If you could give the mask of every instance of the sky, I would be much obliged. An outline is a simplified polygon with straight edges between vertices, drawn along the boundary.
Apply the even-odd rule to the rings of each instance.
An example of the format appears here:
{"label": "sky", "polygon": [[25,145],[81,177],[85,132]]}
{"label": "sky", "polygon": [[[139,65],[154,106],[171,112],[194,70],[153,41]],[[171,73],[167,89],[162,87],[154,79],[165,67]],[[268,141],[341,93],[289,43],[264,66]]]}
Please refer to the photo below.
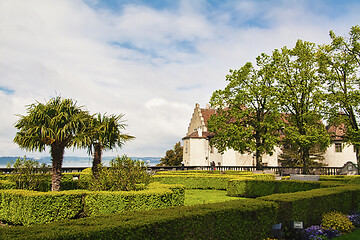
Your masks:
{"label": "sky", "polygon": [[[27,115],[27,105],[37,102],[45,103],[52,97],[72,98],[91,113],[124,114],[127,126],[124,132],[137,137],[120,149],[104,152],[105,156],[123,155],[143,157],[161,157],[185,136],[196,102],[203,108],[208,103],[213,92],[226,86],[225,78],[230,69],[238,69],[247,62],[254,62],[255,58],[262,53],[270,54],[274,50],[286,46],[291,49],[299,39],[321,44],[330,43],[329,31],[333,30],[337,35],[346,36],[352,26],[360,24],[360,1],[328,0],[255,0],[251,1],[241,0],[190,0],[186,1],[162,0],[127,0],[0,0],[0,156],[21,156],[40,157],[49,155],[48,149],[43,153],[22,151],[13,141],[17,130],[14,126],[20,115]],[[86,150],[67,149],[64,155],[87,156]]]}

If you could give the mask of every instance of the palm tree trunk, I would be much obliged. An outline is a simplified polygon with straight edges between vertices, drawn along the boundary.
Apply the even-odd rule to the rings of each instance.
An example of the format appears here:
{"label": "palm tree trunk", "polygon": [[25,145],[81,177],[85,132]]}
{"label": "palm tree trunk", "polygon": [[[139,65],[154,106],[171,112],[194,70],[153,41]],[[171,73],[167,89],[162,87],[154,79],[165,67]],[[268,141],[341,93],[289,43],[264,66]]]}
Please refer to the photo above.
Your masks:
{"label": "palm tree trunk", "polygon": [[101,159],[102,151],[101,144],[98,143],[94,145],[94,152],[93,163],[92,170],[94,177],[97,177],[98,175],[99,170],[99,166],[101,163]]}
{"label": "palm tree trunk", "polygon": [[50,150],[52,158],[52,180],[51,191],[60,191],[61,177],[62,171],[62,167],[64,151],[64,147],[56,143],[52,143],[54,144],[51,144],[51,150]]}

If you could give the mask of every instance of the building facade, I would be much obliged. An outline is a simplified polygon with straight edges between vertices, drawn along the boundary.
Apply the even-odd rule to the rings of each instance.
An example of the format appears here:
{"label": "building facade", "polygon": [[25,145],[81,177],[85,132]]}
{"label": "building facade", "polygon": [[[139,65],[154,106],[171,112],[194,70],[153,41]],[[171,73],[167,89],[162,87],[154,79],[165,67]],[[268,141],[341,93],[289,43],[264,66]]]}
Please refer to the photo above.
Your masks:
{"label": "building facade", "polygon": [[[183,162],[185,166],[209,166],[213,160],[217,166],[256,166],[255,158],[253,153],[246,154],[242,154],[234,150],[230,149],[221,154],[217,151],[216,147],[210,146],[210,138],[212,133],[208,132],[207,123],[211,116],[217,111],[209,107],[203,108],[197,103],[191,118],[186,136],[183,139]],[[353,146],[344,144],[341,137],[343,134],[342,130],[331,128],[328,131],[334,131],[336,136],[327,150],[324,155],[325,159],[323,162],[326,166],[333,167],[342,167],[346,163],[350,161],[356,164],[356,155]],[[276,146],[273,155],[263,155],[263,166],[270,166],[275,167],[279,166],[278,158],[281,153],[281,149]]]}

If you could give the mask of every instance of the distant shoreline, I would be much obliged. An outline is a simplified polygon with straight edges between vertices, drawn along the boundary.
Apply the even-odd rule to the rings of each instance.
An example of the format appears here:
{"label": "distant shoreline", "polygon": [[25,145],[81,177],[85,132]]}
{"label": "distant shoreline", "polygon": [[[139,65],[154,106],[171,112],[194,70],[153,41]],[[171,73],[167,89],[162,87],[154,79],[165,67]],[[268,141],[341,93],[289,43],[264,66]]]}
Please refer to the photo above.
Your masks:
{"label": "distant shoreline", "polygon": [[[89,157],[64,156],[63,165],[61,166],[66,167],[91,167],[92,165],[92,159]],[[141,160],[148,164],[148,166],[155,166],[159,163],[161,158],[159,157],[129,157],[135,160]],[[0,168],[6,168],[8,163],[12,161],[13,162],[15,162],[18,157],[0,157]],[[38,158],[26,157],[29,159],[34,159],[40,163],[44,163],[51,166],[51,157],[44,157]],[[110,157],[103,157],[103,164],[108,165],[111,159],[115,158],[117,156],[112,156]]]}

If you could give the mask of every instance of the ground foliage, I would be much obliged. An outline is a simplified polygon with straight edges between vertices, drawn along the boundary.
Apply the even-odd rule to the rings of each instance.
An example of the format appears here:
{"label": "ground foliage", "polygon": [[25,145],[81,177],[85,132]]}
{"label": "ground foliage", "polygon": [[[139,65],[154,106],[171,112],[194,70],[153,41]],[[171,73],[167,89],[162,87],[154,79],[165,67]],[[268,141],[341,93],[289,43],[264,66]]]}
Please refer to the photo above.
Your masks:
{"label": "ground foliage", "polygon": [[10,168],[14,168],[14,170],[9,174],[7,179],[12,182],[16,183],[16,188],[19,189],[29,190],[44,191],[48,191],[50,183],[50,168],[45,164],[40,164],[38,161],[24,157],[25,158],[19,158],[13,163],[9,163],[7,167]]}
{"label": "ground foliage", "polygon": [[92,180],[89,184],[89,190],[100,191],[127,191],[140,190],[145,188],[150,182],[151,176],[146,170],[146,166],[144,162],[139,160],[133,160],[125,155],[123,156],[119,156],[111,160],[108,167],[100,165],[98,166],[99,170],[97,175],[93,176]]}

